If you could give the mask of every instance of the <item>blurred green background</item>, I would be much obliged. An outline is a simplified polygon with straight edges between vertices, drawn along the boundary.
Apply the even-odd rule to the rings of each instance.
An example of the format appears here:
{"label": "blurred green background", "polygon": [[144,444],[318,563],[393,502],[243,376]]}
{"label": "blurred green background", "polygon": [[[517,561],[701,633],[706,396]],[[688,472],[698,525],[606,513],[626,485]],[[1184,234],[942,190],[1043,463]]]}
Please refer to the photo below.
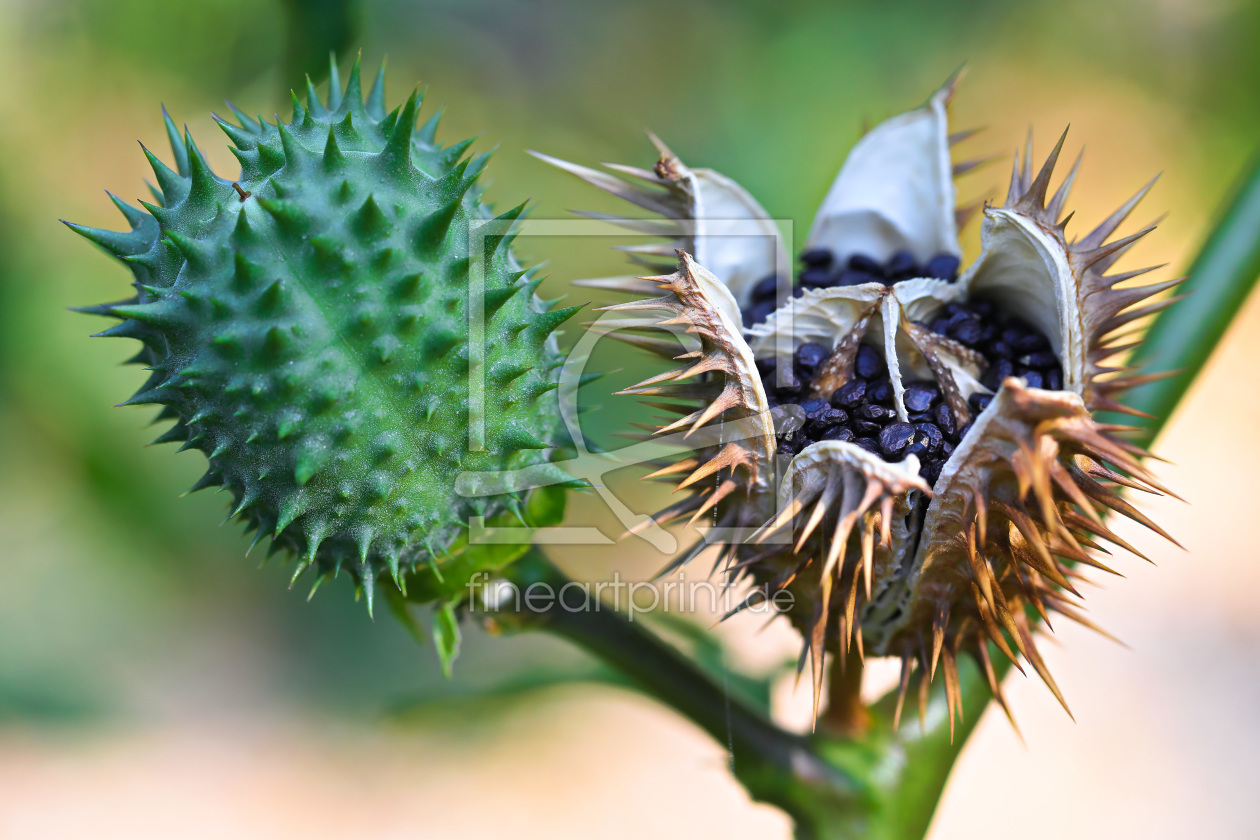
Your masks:
{"label": "blurred green background", "polygon": [[[426,110],[448,104],[441,135],[447,142],[480,133],[477,148],[501,147],[491,164],[489,198],[505,206],[533,197],[535,218],[561,217],[569,207],[613,210],[615,205],[523,154],[530,147],[588,164],[608,160],[645,165],[653,159],[642,129],[653,128],[690,164],[711,166],[743,182],[775,216],[794,219],[799,237],[860,127],[919,103],[964,61],[970,70],[953,108],[958,127],[987,126],[976,153],[1008,152],[1034,124],[1043,150],[1069,120],[1075,143],[1090,145],[1080,200],[1093,220],[1160,169],[1168,171],[1147,212],[1173,211],[1153,260],[1183,265],[1231,182],[1260,143],[1260,6],[1238,0],[1163,0],[752,2],[677,0],[607,4],[568,0],[283,0],[6,0],[0,5],[0,406],[0,731],[76,731],[186,719],[247,719],[258,711],[333,721],[372,719],[418,699],[459,698],[543,673],[583,667],[579,656],[543,639],[492,640],[470,631],[452,683],[441,680],[434,656],[386,617],[371,623],[343,580],[308,603],[276,562],[258,569],[235,525],[217,527],[226,511],[222,495],[178,496],[200,473],[200,455],[144,445],[159,433],[145,409],[111,408],[141,382],[127,343],[89,340],[103,325],[65,308],[124,297],[129,275],[56,222],[60,218],[111,228],[121,224],[102,188],[129,200],[144,196],[148,171],[135,140],[167,155],[159,103],[189,127],[221,171],[232,171],[224,140],[208,116],[228,98],[249,113],[289,113],[288,90],[307,71],[324,76],[330,49],[347,65],[359,48],[368,67],[388,56],[391,105],[419,81],[429,86]],[[527,257],[550,260],[549,296],[563,295],[571,278],[623,273],[606,242],[528,240]],[[977,174],[963,195],[1000,197],[1004,163]],[[462,699],[440,725],[463,732],[480,724]],[[571,567],[595,572],[610,562],[595,554],[567,556]],[[612,377],[608,390],[633,376],[632,369]],[[582,501],[573,515],[599,517]],[[608,353],[600,363],[634,366]],[[608,432],[598,411],[590,430]]]}

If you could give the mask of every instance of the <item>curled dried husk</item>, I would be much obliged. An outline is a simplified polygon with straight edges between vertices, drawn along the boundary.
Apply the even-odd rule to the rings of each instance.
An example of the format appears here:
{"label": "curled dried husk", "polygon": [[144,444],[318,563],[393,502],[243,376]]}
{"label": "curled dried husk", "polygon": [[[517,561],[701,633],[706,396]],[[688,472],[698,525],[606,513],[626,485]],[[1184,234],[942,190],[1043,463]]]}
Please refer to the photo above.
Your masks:
{"label": "curled dried husk", "polygon": [[[741,185],[713,169],[690,169],[654,135],[649,135],[660,155],[652,171],[619,164],[605,164],[615,175],[534,152],[536,157],[576,176],[642,209],[662,217],[664,221],[633,219],[587,211],[577,212],[584,217],[611,222],[636,233],[647,233],[669,238],[670,242],[622,247],[639,263],[657,271],[665,270],[679,248],[689,253],[728,289],[739,306],[746,305],[752,285],[763,278],[790,271],[779,230],[762,206]],[[615,277],[574,282],[578,285],[638,294],[648,290],[639,277]]]}

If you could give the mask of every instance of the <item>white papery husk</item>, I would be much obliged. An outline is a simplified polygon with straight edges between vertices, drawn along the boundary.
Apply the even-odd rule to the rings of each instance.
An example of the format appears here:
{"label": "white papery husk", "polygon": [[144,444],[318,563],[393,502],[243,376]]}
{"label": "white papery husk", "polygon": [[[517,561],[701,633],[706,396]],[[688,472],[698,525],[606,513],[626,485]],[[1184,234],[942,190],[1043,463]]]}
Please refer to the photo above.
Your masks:
{"label": "white papery husk", "polygon": [[[1028,152],[1016,162],[1006,203],[984,208],[981,255],[955,283],[926,278],[811,291],[789,300],[743,339],[739,312],[752,282],[773,272],[779,253],[725,251],[711,237],[680,236],[720,268],[705,274],[684,253],[675,276],[588,282],[638,294],[665,280],[673,298],[625,305],[623,309],[663,306],[675,315],[656,325],[702,330],[705,343],[693,366],[647,381],[627,393],[695,399],[698,405],[671,409],[684,416],[657,431],[742,423],[743,444],[724,439],[652,474],[655,479],[684,474],[679,488],[697,493],[663,512],[662,520],[711,512],[715,525],[754,532],[748,540],[722,547],[726,572],[758,583],[751,600],[786,587],[797,596],[790,616],[812,654],[816,699],[824,649],[846,651],[852,637],[857,651],[902,658],[902,698],[916,669],[923,686],[943,661],[951,718],[960,705],[955,658],[964,650],[977,657],[1001,697],[986,648],[990,639],[1014,661],[1022,655],[1060,696],[1036,651],[1024,607],[1088,622],[1071,600],[1078,565],[1097,565],[1098,539],[1130,548],[1103,524],[1100,512],[1109,508],[1160,530],[1117,495],[1121,486],[1166,493],[1139,463],[1143,451],[1123,441],[1119,428],[1099,424],[1090,412],[1125,409],[1113,396],[1152,377],[1103,366],[1108,358],[1128,348],[1112,337],[1117,329],[1170,303],[1138,304],[1176,284],[1122,285],[1148,270],[1105,274],[1145,231],[1109,242],[1148,186],[1081,240],[1068,241],[1060,218],[1076,169],[1046,198],[1063,139],[1034,178]],[[960,426],[975,421],[930,489],[917,477],[918,462],[890,464],[858,447],[831,441],[815,443],[786,464],[776,462],[773,437],[766,430],[767,400],[752,359],[773,356],[784,362],[804,342],[818,342],[833,351],[815,382],[816,396],[826,397],[849,379],[860,344],[875,346],[887,360],[899,419],[909,417],[903,399],[906,381],[936,379]],[[952,176],[974,164],[951,165],[945,109],[953,90],[952,81],[925,106],[879,125],[854,148],[829,192],[810,232],[809,246],[827,247],[842,258],[857,251],[881,258],[906,248],[921,260],[941,252],[959,254]],[[967,398],[982,391],[983,356],[924,327],[944,305],[983,297],[1043,330],[1064,369],[1064,391],[1044,391],[1008,378],[981,416],[972,419]],[[656,187],[649,190],[592,170],[550,161],[638,205],[675,221],[730,199],[744,218],[766,219],[759,205],[732,181],[705,170],[689,170],[664,148],[655,172],[612,167]],[[682,554],[670,568],[693,558],[705,547],[703,541]],[[698,479],[712,476],[716,485],[697,490]],[[689,388],[676,382],[694,375],[700,383]]]}

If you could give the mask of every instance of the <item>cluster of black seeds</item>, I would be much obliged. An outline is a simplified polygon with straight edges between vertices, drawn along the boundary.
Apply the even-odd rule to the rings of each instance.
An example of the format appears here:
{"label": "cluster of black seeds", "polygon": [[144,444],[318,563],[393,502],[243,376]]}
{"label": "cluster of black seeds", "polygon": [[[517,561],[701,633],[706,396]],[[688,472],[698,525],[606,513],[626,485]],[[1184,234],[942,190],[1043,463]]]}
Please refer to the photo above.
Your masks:
{"label": "cluster of black seeds", "polygon": [[[1040,330],[1015,316],[1005,316],[998,312],[992,303],[982,300],[947,305],[926,327],[983,354],[988,364],[979,381],[995,393],[1005,378],[1012,376],[1022,377],[1029,387],[1061,390],[1063,386],[1062,367],[1047,338]],[[984,409],[992,399],[990,395],[972,394],[969,400],[971,408],[978,413]]]}
{"label": "cluster of black seeds", "polygon": [[[957,277],[960,261],[956,255],[945,253],[938,254],[921,265],[909,251],[898,251],[883,264],[864,254],[854,254],[842,265],[836,263],[834,254],[828,249],[817,248],[803,252],[800,257],[802,268],[793,285],[793,296],[800,296],[805,290],[858,285],[874,282],[890,285],[899,281],[919,277],[932,277],[953,282]],[[776,299],[778,278],[772,275],[759,281],[752,290],[750,303],[744,312],[744,324],[746,328],[765,321],[777,307]]]}
{"label": "cluster of black seeds", "polygon": [[775,359],[759,359],[757,363],[775,422],[778,451],[791,458],[813,443],[824,440],[848,441],[890,461],[899,461],[912,453],[920,459],[920,475],[930,483],[935,482],[943,465],[967,429],[958,427],[954,416],[934,382],[907,382],[904,398],[910,422],[897,420],[893,388],[883,356],[873,346],[861,345],[856,357],[853,376],[827,400],[812,397],[812,382],[831,351],[816,343],[805,343],[795,350],[791,368],[780,371]]}

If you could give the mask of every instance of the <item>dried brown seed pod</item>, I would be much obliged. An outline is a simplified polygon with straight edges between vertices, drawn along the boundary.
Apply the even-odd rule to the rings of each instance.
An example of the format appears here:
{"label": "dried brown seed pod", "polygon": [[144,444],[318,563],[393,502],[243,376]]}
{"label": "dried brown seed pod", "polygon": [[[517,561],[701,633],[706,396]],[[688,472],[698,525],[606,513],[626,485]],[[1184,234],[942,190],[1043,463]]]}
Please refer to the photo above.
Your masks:
{"label": "dried brown seed pod", "polygon": [[[954,179],[975,163],[952,163],[951,146],[971,133],[950,135],[946,113],[953,81],[921,107],[877,125],[851,151],[813,223],[790,297],[781,247],[768,215],[746,191],[718,172],[687,167],[653,136],[661,155],[653,171],[610,165],[619,176],[543,158],[665,220],[621,220],[633,230],[670,236],[672,243],[635,248],[640,263],[678,256],[674,273],[585,283],[651,297],[608,308],[666,312],[649,326],[674,332],[690,344],[681,356],[672,342],[611,333],[683,365],[627,390],[678,416],[658,431],[717,429],[695,452],[650,476],[678,481],[687,498],[657,515],[658,523],[704,517],[742,536],[721,546],[726,574],[755,581],[754,599],[786,587],[797,596],[789,617],[805,639],[801,662],[812,661],[817,709],[825,651],[901,658],[901,698],[917,673],[923,689],[941,665],[952,715],[961,709],[955,660],[965,653],[976,657],[1005,708],[987,649],[990,641],[1016,664],[1023,657],[1063,701],[1036,648],[1029,615],[1056,612],[1092,627],[1076,603],[1080,566],[1101,568],[1099,539],[1133,551],[1102,519],[1110,509],[1168,535],[1118,495],[1123,487],[1167,493],[1140,461],[1147,453],[1125,440],[1123,428],[1096,420],[1098,410],[1129,412],[1116,396],[1153,376],[1106,363],[1133,346],[1117,331],[1175,299],[1146,302],[1178,283],[1128,284],[1147,270],[1106,273],[1150,229],[1112,239],[1150,184],[1084,237],[1068,239],[1064,208],[1077,166],[1049,193],[1063,138],[1034,174],[1030,147],[1016,161],[1004,204],[956,210]],[[959,275],[958,228],[975,209],[983,209],[981,255]],[[645,325],[637,322],[600,324],[603,330]]]}

